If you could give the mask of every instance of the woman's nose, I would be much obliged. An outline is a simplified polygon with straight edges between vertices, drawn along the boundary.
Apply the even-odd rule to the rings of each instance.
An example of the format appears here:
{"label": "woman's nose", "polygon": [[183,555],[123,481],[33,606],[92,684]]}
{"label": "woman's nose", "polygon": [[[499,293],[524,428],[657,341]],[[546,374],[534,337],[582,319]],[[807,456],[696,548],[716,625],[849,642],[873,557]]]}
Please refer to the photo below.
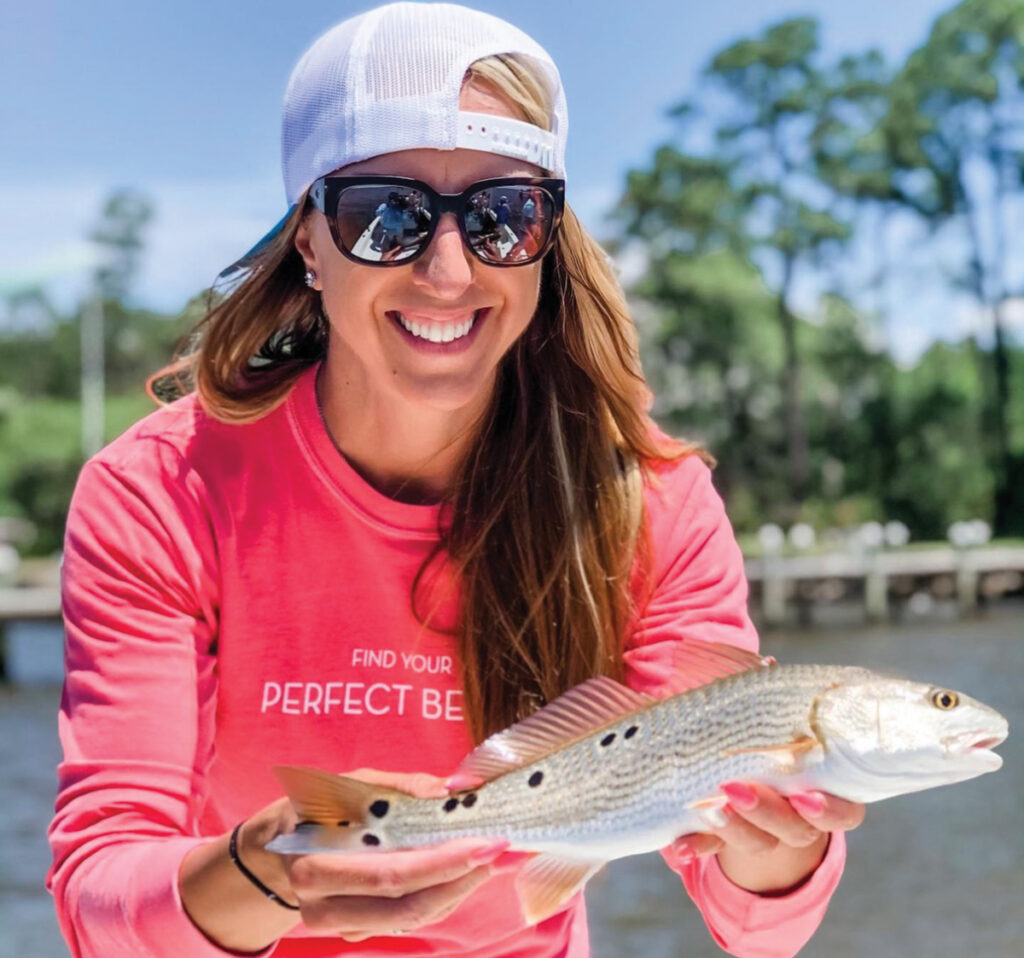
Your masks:
{"label": "woman's nose", "polygon": [[441,219],[428,248],[413,265],[413,276],[416,283],[442,298],[457,299],[473,281],[473,266],[470,253],[465,248],[460,231],[453,215],[445,214]]}

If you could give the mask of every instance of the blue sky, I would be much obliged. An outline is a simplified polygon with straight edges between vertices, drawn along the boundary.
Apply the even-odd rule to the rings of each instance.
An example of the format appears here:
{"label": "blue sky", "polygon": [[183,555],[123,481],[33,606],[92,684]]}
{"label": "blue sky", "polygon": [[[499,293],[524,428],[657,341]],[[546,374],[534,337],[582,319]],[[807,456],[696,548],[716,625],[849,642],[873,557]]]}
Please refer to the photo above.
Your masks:
{"label": "blue sky", "polygon": [[[289,71],[306,47],[326,28],[372,4],[310,0],[300,4],[262,0],[176,0],[162,3],[122,0],[36,0],[0,5],[0,118],[4,135],[0,158],[0,278],[61,274],[48,285],[58,301],[70,302],[82,290],[90,253],[85,237],[105,194],[119,185],[140,188],[157,207],[135,299],[146,306],[173,311],[249,245],[285,210],[278,151],[280,103]],[[514,3],[470,0],[471,5],[510,19],[541,42],[559,64],[569,101],[568,198],[595,234],[608,234],[602,217],[621,191],[627,169],[643,163],[673,131],[665,108],[693,91],[701,67],[717,48],[787,16],[811,14],[821,19],[823,44],[829,54],[878,46],[895,61],[923,41],[934,18],[952,5],[944,0],[717,0],[713,3],[520,0]],[[925,316],[891,342],[908,356],[933,337],[974,321],[966,313],[938,327]]]}

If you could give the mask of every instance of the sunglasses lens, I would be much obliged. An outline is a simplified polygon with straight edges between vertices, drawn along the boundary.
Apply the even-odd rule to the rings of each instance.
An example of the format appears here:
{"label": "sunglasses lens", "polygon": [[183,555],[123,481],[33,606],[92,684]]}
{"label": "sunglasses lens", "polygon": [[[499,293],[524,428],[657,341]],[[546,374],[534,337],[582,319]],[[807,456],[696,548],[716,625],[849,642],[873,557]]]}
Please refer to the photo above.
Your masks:
{"label": "sunglasses lens", "polygon": [[369,262],[399,263],[419,253],[429,233],[431,216],[427,208],[427,199],[419,190],[395,185],[371,185],[346,186],[339,197],[334,227],[336,237],[348,252],[357,258]]}
{"label": "sunglasses lens", "polygon": [[[369,264],[390,265],[412,260],[422,252],[433,230],[436,209],[432,195],[412,186],[383,182],[343,186],[339,193],[331,228],[336,242],[350,257]],[[541,256],[548,246],[558,215],[557,201],[546,188],[509,181],[493,185],[470,193],[460,214],[464,233],[472,252],[482,262],[493,265],[515,266],[533,262]]]}
{"label": "sunglasses lens", "polygon": [[485,189],[470,195],[464,213],[464,223],[470,246],[476,256],[486,263],[505,265],[525,263],[535,259],[548,243],[555,220],[555,202],[549,193],[542,188],[509,186]]}

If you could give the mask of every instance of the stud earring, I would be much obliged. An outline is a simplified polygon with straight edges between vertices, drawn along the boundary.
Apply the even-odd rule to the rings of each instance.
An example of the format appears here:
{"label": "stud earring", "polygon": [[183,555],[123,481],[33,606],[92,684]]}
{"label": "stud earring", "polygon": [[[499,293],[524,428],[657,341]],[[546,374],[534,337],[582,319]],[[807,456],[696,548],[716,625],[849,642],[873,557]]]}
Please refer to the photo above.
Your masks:
{"label": "stud earring", "polygon": [[308,270],[305,272],[304,279],[305,283],[308,287],[313,288],[316,281],[316,274],[312,270]]}

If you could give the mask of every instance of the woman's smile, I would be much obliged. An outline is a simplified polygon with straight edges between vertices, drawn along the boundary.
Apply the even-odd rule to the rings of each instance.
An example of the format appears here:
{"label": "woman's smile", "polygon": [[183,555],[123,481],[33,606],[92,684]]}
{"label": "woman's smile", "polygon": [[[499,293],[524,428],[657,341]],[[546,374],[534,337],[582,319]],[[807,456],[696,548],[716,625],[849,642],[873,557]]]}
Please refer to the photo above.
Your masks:
{"label": "woman's smile", "polygon": [[488,313],[489,307],[454,315],[409,311],[389,311],[388,315],[407,343],[414,348],[425,353],[450,355],[467,351],[475,341]]}

